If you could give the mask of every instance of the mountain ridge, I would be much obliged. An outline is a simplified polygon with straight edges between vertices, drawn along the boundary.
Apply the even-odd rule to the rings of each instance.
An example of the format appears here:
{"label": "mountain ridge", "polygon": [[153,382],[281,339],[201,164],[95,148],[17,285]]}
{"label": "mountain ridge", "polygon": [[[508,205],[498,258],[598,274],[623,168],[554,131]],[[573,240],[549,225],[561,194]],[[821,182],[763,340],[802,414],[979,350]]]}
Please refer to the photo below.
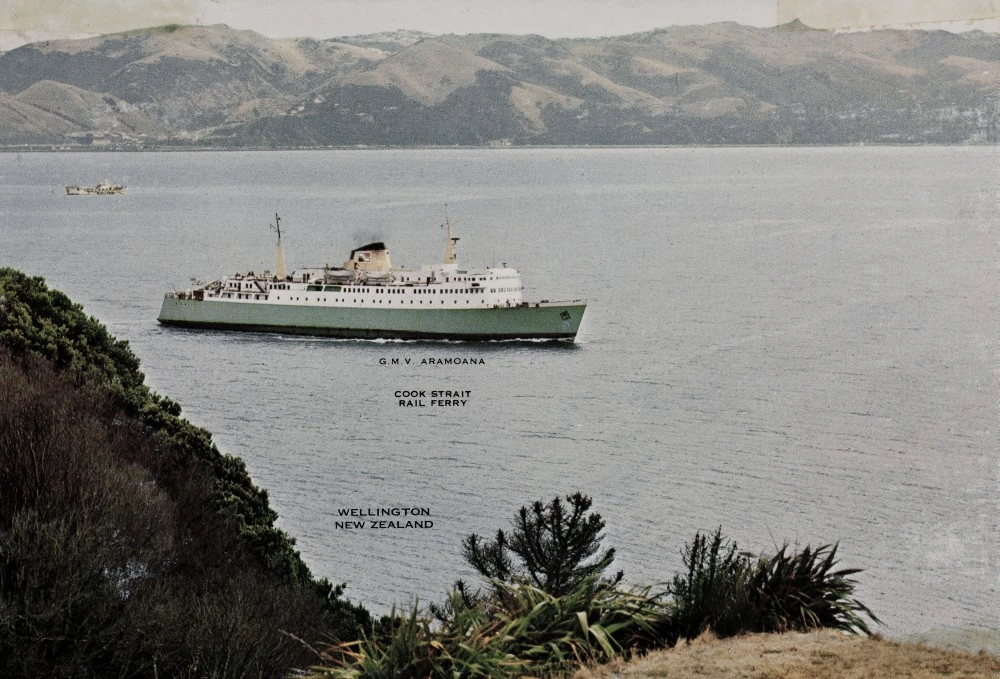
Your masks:
{"label": "mountain ridge", "polygon": [[[864,33],[836,33],[793,22],[765,30],[729,22],[697,26],[661,28],[622,36],[577,39],[488,33],[435,35],[403,31],[326,39],[274,38],[225,26],[164,26],[75,40],[57,40],[25,45],[0,55],[0,146],[23,144],[136,148],[191,145],[226,148],[289,148],[310,146],[713,144],[995,143],[1000,140],[1000,43],[991,34],[886,29]],[[73,88],[74,96],[50,97],[45,115],[31,116],[32,96],[17,98],[42,80]],[[83,116],[79,108],[84,101],[127,114]]]}

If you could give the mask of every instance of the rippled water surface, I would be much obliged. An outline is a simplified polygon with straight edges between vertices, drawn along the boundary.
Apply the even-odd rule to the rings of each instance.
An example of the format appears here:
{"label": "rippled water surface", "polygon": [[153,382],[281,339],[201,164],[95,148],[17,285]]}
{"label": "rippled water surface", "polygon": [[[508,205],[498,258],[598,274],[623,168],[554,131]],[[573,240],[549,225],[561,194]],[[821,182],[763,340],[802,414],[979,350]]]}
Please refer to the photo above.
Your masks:
{"label": "rippled water surface", "polygon": [[[746,549],[767,550],[784,541],[816,544],[838,541],[843,564],[864,567],[858,595],[888,623],[887,633],[988,634],[1000,629],[998,494],[998,178],[1000,150],[979,148],[677,149],[0,155],[0,263],[43,276],[132,344],[153,387],[181,402],[188,418],[212,431],[221,449],[243,457],[316,574],[349,583],[348,594],[375,609],[437,599],[457,577],[472,577],[460,558],[461,537],[503,528],[521,504],[579,490],[592,495],[629,582],[663,581],[680,568],[679,549],[697,531],[721,526]],[[288,265],[339,265],[362,242],[385,240],[397,265],[437,262],[443,251],[442,215],[447,203],[465,264],[506,263],[521,269],[528,299],[586,298],[591,304],[577,345],[358,342],[164,329],[154,322],[163,291],[226,273],[273,266],[272,213],[281,212]],[[339,510],[395,506],[429,507],[434,525],[430,530],[338,530]],[[399,389],[472,391],[465,408],[401,408],[393,396]],[[67,197],[63,184],[124,181],[129,191],[120,197]],[[419,365],[423,358],[482,358],[486,365]]]}

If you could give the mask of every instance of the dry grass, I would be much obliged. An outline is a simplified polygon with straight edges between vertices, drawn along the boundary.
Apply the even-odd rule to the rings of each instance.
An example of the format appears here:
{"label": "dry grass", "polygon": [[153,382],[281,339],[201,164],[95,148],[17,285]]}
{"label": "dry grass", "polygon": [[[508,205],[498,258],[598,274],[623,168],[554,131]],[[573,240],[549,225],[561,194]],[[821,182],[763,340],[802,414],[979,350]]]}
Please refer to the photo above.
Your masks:
{"label": "dry grass", "polygon": [[476,82],[480,71],[509,71],[506,67],[487,59],[468,53],[441,40],[426,40],[383,60],[374,70],[348,73],[342,80],[342,84],[385,87],[392,86],[398,87],[405,95],[429,106],[441,103],[453,92],[460,87],[472,85]]}
{"label": "dry grass", "polygon": [[759,634],[720,640],[703,636],[688,644],[680,644],[672,650],[654,652],[643,658],[628,663],[620,662],[578,672],[573,679],[635,679],[659,677],[674,679],[853,679],[939,679],[946,676],[967,679],[997,679],[1000,675],[1000,659],[984,652],[976,654],[858,636],[849,636],[833,631],[821,631],[813,633]]}

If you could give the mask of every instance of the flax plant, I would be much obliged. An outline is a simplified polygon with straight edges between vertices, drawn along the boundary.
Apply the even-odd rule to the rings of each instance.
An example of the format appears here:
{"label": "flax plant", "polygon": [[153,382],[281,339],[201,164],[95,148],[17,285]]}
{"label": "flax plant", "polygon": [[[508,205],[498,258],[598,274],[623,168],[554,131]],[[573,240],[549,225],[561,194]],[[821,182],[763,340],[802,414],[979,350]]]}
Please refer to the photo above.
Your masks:
{"label": "flax plant", "polygon": [[592,576],[560,597],[526,583],[493,582],[505,601],[504,607],[467,606],[457,591],[450,594],[451,615],[444,621],[421,615],[415,605],[408,617],[401,619],[389,639],[368,638],[332,647],[323,654],[324,666],[314,668],[309,676],[342,679],[503,677],[550,675],[575,668],[581,664],[605,662],[629,653],[633,646],[651,637],[654,623],[662,614],[659,600],[646,590],[628,592],[602,585]]}
{"label": "flax plant", "polygon": [[790,552],[786,543],[772,556],[761,556],[749,571],[746,583],[747,594],[758,610],[756,631],[780,631],[831,628],[853,633],[873,634],[863,616],[878,624],[882,623],[868,607],[852,596],[857,582],[849,576],[859,573],[861,569],[835,569],[838,544],[824,545],[814,549],[808,546],[797,552]]}
{"label": "flax plant", "polygon": [[851,577],[861,569],[836,569],[837,544],[791,550],[786,543],[772,555],[757,556],[739,551],[735,543],[723,537],[720,528],[712,535],[698,533],[682,552],[686,573],[675,576],[668,589],[671,596],[669,612],[658,626],[659,633],[672,644],[681,638],[692,639],[710,627],[719,637],[751,632],[804,631],[821,628],[831,628],[853,633],[873,634],[864,616],[877,624],[882,623],[870,609],[852,596],[857,582]]}

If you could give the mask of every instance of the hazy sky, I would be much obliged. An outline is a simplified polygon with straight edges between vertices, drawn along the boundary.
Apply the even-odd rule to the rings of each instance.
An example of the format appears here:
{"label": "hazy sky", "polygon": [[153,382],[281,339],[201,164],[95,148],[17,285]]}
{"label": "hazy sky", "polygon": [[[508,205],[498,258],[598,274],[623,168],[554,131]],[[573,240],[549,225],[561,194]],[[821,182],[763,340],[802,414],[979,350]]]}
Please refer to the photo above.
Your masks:
{"label": "hazy sky", "polygon": [[828,28],[855,28],[893,26],[940,27],[963,31],[973,26],[995,31],[998,0],[911,0],[871,2],[856,0],[361,0],[0,0],[0,32],[11,33],[104,33],[168,23],[226,23],[233,27],[251,29],[275,37],[310,36],[320,38],[408,28],[433,33],[503,32],[508,33],[536,33],[552,37],[616,35],[672,25],[697,24],[728,20],[758,26],[769,26],[799,18],[813,26]]}

